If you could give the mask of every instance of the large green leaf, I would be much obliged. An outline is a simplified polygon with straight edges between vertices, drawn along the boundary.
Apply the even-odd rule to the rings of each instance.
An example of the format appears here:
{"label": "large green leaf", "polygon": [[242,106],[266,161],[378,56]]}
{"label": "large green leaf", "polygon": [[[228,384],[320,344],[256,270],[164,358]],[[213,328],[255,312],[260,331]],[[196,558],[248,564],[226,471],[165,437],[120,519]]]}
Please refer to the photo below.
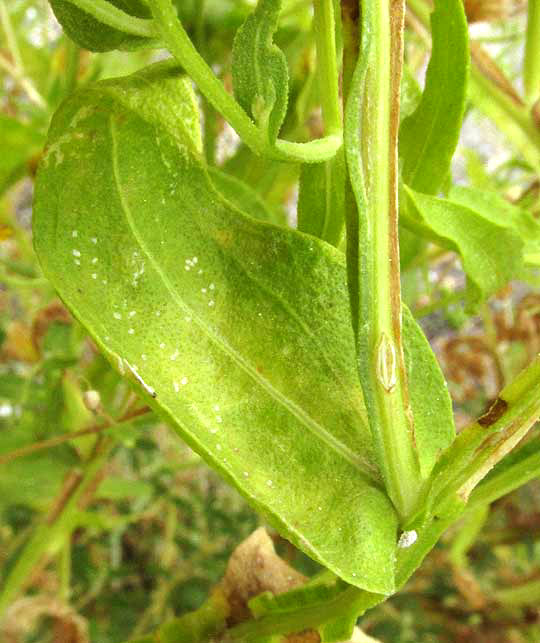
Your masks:
{"label": "large green leaf", "polygon": [[402,179],[414,189],[429,194],[437,194],[450,168],[451,159],[458,141],[464,111],[469,65],[468,29],[462,0],[436,0],[435,9],[431,17],[433,49],[426,76],[425,88],[420,103],[414,112],[403,121],[400,129],[399,148],[402,164]]}
{"label": "large green leaf", "polygon": [[232,67],[232,74],[235,97],[244,109],[267,134],[269,142],[275,142],[286,114],[288,95],[288,70],[285,55],[273,42],[273,35],[276,30],[281,6],[281,0],[259,0],[256,8],[238,31],[234,41]]}
{"label": "large green leaf", "polygon": [[422,194],[405,187],[405,192],[408,197],[408,207],[401,212],[401,222],[407,227],[422,236],[459,253],[467,279],[467,298],[470,306],[487,298],[505,285],[510,280],[519,274],[523,263],[523,242],[513,230],[499,225],[481,215],[470,208],[452,201]]}
{"label": "large green leaf", "polygon": [[[201,455],[252,502],[286,537],[350,583],[381,593],[392,592],[397,522],[394,510],[379,484],[356,371],[343,255],[332,247],[300,233],[257,221],[243,214],[216,191],[201,160],[195,99],[189,82],[158,66],[126,79],[102,82],[71,97],[52,120],[47,151],[37,177],[34,222],[35,246],[43,268],[72,312],[85,326],[110,360]],[[178,102],[170,119],[164,114],[167,90]]]}
{"label": "large green leaf", "polygon": [[[130,49],[152,45],[152,39],[141,37],[126,33],[102,23],[86,12],[76,6],[68,0],[49,0],[55,16],[67,35],[80,46],[89,50],[101,52],[116,49]],[[113,6],[132,16],[140,18],[150,18],[151,15],[143,0],[106,0]]]}

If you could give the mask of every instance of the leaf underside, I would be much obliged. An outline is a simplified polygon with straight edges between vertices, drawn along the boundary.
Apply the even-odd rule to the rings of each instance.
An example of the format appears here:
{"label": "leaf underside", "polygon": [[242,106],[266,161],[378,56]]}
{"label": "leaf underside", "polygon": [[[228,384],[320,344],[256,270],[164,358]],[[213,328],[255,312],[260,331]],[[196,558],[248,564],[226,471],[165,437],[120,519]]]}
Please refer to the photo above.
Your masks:
{"label": "leaf underside", "polygon": [[195,101],[188,80],[166,78],[191,123],[191,133],[158,124],[152,101],[163,102],[163,83],[157,83],[155,67],[131,78],[100,83],[73,96],[58,111],[51,126],[48,147],[37,177],[34,222],[35,246],[44,271],[70,309],[117,368],[124,373],[191,446],[233,483],[287,538],[350,583],[380,593],[392,592],[397,516],[378,482],[355,364],[343,256],[333,248],[307,236],[246,217],[216,191],[200,159]]}
{"label": "leaf underside", "polygon": [[[265,222],[269,214],[242,182],[232,182],[205,169],[196,101],[189,81],[168,63],[160,63],[126,78],[101,82],[78,92],[64,103],[53,119],[46,149],[37,177],[34,210],[34,244],[45,274],[112,363],[189,444],[241,492],[286,538],[351,584],[385,595],[393,590],[397,516],[380,483],[358,378],[343,253],[310,236]],[[418,417],[415,434],[423,476],[428,474],[438,454],[453,438],[451,406],[438,365],[417,323],[404,311],[404,335],[413,411]]]}
{"label": "leaf underside", "polygon": [[284,54],[273,42],[273,35],[277,27],[282,0],[259,0],[254,12],[248,17],[235,36],[232,55],[232,76],[235,97],[245,110],[266,133],[270,144],[275,142],[286,114],[288,97],[288,72],[287,61]]}

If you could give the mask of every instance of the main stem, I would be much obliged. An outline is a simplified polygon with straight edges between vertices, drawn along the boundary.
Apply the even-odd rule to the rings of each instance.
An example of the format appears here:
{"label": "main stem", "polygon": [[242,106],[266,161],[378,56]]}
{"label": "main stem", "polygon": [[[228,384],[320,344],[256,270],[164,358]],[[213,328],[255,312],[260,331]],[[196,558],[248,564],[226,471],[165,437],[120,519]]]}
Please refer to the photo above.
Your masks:
{"label": "main stem", "polygon": [[352,81],[346,110],[345,129],[345,146],[350,177],[357,204],[357,212],[348,214],[348,262],[353,321],[356,333],[359,371],[380,466],[388,492],[402,520],[411,515],[419,493],[419,468],[413,442],[413,432],[401,335],[401,302],[398,236],[397,171],[397,137],[399,121],[399,91],[402,61],[404,0],[364,0],[361,4],[362,21],[360,57]]}

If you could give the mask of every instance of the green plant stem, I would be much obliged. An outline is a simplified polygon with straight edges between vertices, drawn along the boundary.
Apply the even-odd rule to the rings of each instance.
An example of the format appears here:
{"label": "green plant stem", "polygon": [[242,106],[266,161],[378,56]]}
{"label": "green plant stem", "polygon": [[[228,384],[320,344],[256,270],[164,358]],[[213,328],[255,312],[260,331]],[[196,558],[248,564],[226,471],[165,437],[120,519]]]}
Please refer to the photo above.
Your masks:
{"label": "green plant stem", "polygon": [[468,509],[473,509],[493,502],[501,497],[522,486],[531,480],[540,476],[540,451],[531,455],[520,462],[510,466],[506,469],[475,488],[471,495],[467,504]]}
{"label": "green plant stem", "polygon": [[397,133],[399,118],[399,87],[402,59],[402,3],[365,0],[362,4],[362,39],[359,61],[353,77],[345,115],[345,146],[351,183],[356,199],[358,213],[348,212],[347,230],[348,234],[347,257],[353,321],[356,335],[359,372],[379,460],[387,491],[403,521],[410,515],[418,499],[420,480],[418,463],[414,449],[401,334],[401,304],[398,235],[397,182]]}
{"label": "green plant stem", "polygon": [[115,428],[136,418],[149,412],[149,407],[144,407],[128,413],[121,418],[114,422],[110,421],[103,424],[90,427],[31,444],[9,452],[0,456],[0,466],[4,465],[18,458],[27,456],[43,450],[53,448],[68,441],[84,436],[103,432],[109,429]]}
{"label": "green plant stem", "polygon": [[0,0],[0,20],[6,39],[9,50],[13,59],[14,66],[20,74],[24,76],[25,72],[21,54],[6,5],[5,0]]}
{"label": "green plant stem", "polygon": [[332,159],[342,144],[342,135],[338,133],[304,144],[291,142],[278,139],[274,147],[270,147],[260,131],[234,98],[230,95],[194,46],[179,20],[171,0],[152,0],[150,5],[161,36],[172,54],[183,67],[216,110],[221,113],[250,149],[257,154],[269,156],[278,159],[305,162],[317,162]]}
{"label": "green plant stem", "polygon": [[338,68],[335,35],[335,28],[334,5],[333,0],[314,0],[314,27],[317,49],[317,60],[319,83],[323,117],[327,134],[334,134],[342,131],[339,92],[339,73]]}
{"label": "green plant stem", "polygon": [[123,32],[142,37],[154,37],[158,34],[156,28],[151,20],[138,18],[130,15],[119,9],[110,2],[106,0],[67,0],[71,3],[83,11],[94,17],[100,22]]}
{"label": "green plant stem", "polygon": [[[442,457],[436,469],[431,495],[434,500],[433,506],[440,509],[448,503],[452,504],[458,499],[466,502],[475,487],[495,465],[519,443],[540,416],[540,355],[506,387],[505,387],[488,413],[459,434],[455,441]],[[497,483],[490,493],[498,493],[497,486],[501,491],[505,483],[502,477],[503,482]],[[486,482],[488,494],[490,488]],[[485,494],[483,490],[477,494]]]}
{"label": "green plant stem", "polygon": [[79,502],[84,493],[90,489],[106,461],[114,444],[114,440],[107,438],[100,438],[97,442],[94,451],[87,462],[83,473],[73,479],[73,484],[67,486],[57,505],[49,516],[36,527],[14,566],[7,576],[0,592],[0,620],[7,608],[24,586],[33,569],[46,556],[56,555],[63,547],[75,524],[76,517],[79,511]]}
{"label": "green plant stem", "polygon": [[523,70],[525,93],[528,103],[532,104],[540,98],[540,0],[528,0],[528,15],[525,50]]}

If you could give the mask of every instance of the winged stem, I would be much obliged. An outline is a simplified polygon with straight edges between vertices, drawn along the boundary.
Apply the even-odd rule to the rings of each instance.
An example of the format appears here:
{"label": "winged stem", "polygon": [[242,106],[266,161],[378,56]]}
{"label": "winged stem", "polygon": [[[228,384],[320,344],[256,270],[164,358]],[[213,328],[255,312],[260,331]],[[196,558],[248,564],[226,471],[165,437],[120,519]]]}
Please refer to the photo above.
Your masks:
{"label": "winged stem", "polygon": [[[399,268],[397,189],[397,132],[399,116],[399,89],[402,59],[402,38],[404,3],[397,0],[382,3],[375,0],[364,0],[361,5],[362,18],[360,55],[351,83],[345,118],[345,146],[349,173],[357,207],[349,210],[347,217],[348,240],[347,253],[350,294],[357,345],[358,366],[373,435],[387,490],[402,519],[411,512],[418,495],[419,469],[413,443],[413,433],[401,336],[401,302]],[[353,31],[344,24],[344,31]]]}

